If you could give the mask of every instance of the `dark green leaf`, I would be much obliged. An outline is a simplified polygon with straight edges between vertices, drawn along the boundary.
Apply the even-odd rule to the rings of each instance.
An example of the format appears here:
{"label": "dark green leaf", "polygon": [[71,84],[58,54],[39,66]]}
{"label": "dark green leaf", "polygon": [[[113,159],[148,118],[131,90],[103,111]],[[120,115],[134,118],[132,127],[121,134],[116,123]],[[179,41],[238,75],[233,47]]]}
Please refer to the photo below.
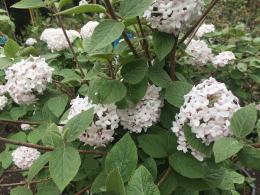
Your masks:
{"label": "dark green leaf", "polygon": [[102,171],[96,178],[93,183],[91,187],[91,192],[94,193],[99,193],[105,190],[106,189],[106,185],[107,177],[106,171]]}
{"label": "dark green leaf", "polygon": [[49,109],[56,117],[60,117],[60,116],[64,111],[68,102],[68,96],[64,95],[59,95],[61,96],[54,97],[48,100],[47,103]]}
{"label": "dark green leaf", "polygon": [[238,154],[239,159],[244,166],[258,170],[260,170],[260,150],[249,146],[245,146]]}
{"label": "dark green leaf", "polygon": [[91,13],[105,13],[106,11],[106,10],[103,6],[96,4],[88,4],[86,5],[82,5],[73,7],[69,9],[67,9],[56,14],[57,15],[61,15],[74,14]]}
{"label": "dark green leaf", "polygon": [[124,195],[126,194],[125,191],[124,183],[121,176],[119,171],[118,170],[118,169],[113,170],[115,171],[110,172],[110,173],[107,178],[106,187],[108,193],[112,195]]}
{"label": "dark green leaf", "polygon": [[172,195],[176,188],[177,188],[178,184],[177,178],[176,177],[174,173],[172,171],[169,176],[166,179],[160,186],[160,191],[161,195]]}
{"label": "dark green leaf", "polygon": [[34,194],[30,191],[32,190],[27,189],[29,188],[25,186],[19,186],[14,188],[13,188],[10,193],[10,195],[32,195]]}
{"label": "dark green leaf", "polygon": [[157,165],[154,159],[152,158],[148,158],[144,161],[143,166],[145,166],[152,176],[153,176],[154,180],[157,178]]}
{"label": "dark green leaf", "polygon": [[12,8],[23,9],[27,9],[38,8],[45,7],[44,1],[40,0],[22,0],[20,1],[15,4],[11,6]]}
{"label": "dark green leaf", "polygon": [[150,67],[148,71],[148,76],[154,84],[163,88],[167,87],[170,83],[171,85],[172,80],[171,79],[165,70],[162,69],[157,67]]}
{"label": "dark green leaf", "polygon": [[59,189],[57,187],[53,182],[54,181],[46,181],[48,182],[44,182],[37,184],[37,191],[36,195],[60,195]]}

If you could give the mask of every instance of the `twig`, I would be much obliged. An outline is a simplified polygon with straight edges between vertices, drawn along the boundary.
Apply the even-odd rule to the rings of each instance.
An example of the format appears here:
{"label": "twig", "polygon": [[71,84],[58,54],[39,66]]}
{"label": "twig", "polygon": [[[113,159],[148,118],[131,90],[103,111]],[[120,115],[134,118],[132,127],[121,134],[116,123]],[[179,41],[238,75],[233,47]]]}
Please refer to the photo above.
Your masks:
{"label": "twig", "polygon": [[107,66],[109,73],[110,77],[113,79],[115,79],[115,75],[113,69],[113,65],[111,61],[112,60],[108,60],[108,68]]}
{"label": "twig", "polygon": [[260,143],[256,143],[251,145],[252,146],[255,148],[260,148]]}
{"label": "twig", "polygon": [[143,48],[143,49],[145,52],[145,54],[148,60],[149,65],[152,66],[151,59],[149,51],[149,46],[145,36],[143,28],[139,17],[137,15],[136,19],[137,18],[138,25],[141,33],[141,35],[143,39],[142,43],[144,44],[141,44]]}
{"label": "twig", "polygon": [[175,41],[174,44],[171,54],[170,59],[170,69],[171,79],[174,80],[176,79],[176,55],[178,43],[178,35],[176,36],[174,36]]}
{"label": "twig", "polygon": [[167,178],[169,176],[171,172],[171,167],[169,166],[165,172],[159,180],[156,185],[159,187]]}
{"label": "twig", "polygon": [[[10,170],[6,170],[5,169],[4,174],[13,173],[19,173],[29,171],[29,169],[8,169]],[[50,168],[47,166],[42,167],[45,169]]]}
{"label": "twig", "polygon": [[0,187],[9,187],[23,185],[30,184],[28,185],[40,183],[46,181],[50,180],[50,178],[45,178],[47,179],[36,180],[28,182],[26,181],[15,183],[4,184],[0,184]]}
{"label": "twig", "polygon": [[[69,38],[64,25],[61,17],[62,16],[56,15],[57,20],[63,32],[67,42],[74,57],[74,59],[78,69],[80,70],[81,78],[84,78],[85,76],[84,72],[77,58],[76,52],[75,51]],[[54,13],[55,15],[58,11],[56,7],[54,5],[52,9]]]}
{"label": "twig", "polygon": [[180,41],[179,43],[182,44],[193,32],[201,22],[203,20],[204,20],[209,13],[212,9],[219,1],[220,0],[213,0],[205,11],[198,20],[191,28],[183,37]]}
{"label": "twig", "polygon": [[[137,58],[139,57],[138,53],[137,52],[129,39],[125,31],[123,31],[122,34],[122,36],[130,49]],[[110,2],[110,0],[104,0],[105,3],[111,18],[117,21],[118,21],[116,15]]]}
{"label": "twig", "polygon": [[91,185],[88,186],[82,189],[78,192],[73,195],[80,195],[87,191],[91,188]]}
{"label": "twig", "polygon": [[[4,142],[5,143],[17,145],[24,146],[37,149],[45,151],[52,151],[55,149],[52,147],[45,146],[34,144],[28,143],[12,140],[6,138],[0,137],[0,142]],[[79,153],[84,154],[91,154],[102,155],[102,156],[106,155],[106,152],[102,151],[94,150],[79,150],[78,149]]]}
{"label": "twig", "polygon": [[[14,121],[16,120],[2,119],[0,119],[0,122],[6,123],[21,124],[37,125],[40,125],[44,123],[45,122],[46,122],[48,121],[36,122],[29,121],[19,120]],[[64,126],[64,124],[55,124],[58,126]]]}

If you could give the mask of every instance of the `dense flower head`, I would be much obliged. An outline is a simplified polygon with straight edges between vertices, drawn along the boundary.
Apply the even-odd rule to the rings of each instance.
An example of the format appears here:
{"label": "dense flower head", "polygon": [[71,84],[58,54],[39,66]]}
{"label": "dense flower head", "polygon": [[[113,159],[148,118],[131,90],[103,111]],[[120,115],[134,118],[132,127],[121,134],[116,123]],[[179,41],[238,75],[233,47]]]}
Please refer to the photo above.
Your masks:
{"label": "dense flower head", "polygon": [[6,106],[8,102],[8,98],[5,96],[0,96],[0,110],[3,110],[5,106]]}
{"label": "dense flower head", "polygon": [[240,109],[239,102],[238,98],[233,95],[232,92],[227,89],[224,83],[218,83],[214,78],[210,78],[195,86],[194,86],[190,92],[185,96],[185,101],[183,105],[180,109],[180,113],[176,115],[176,119],[173,123],[172,131],[175,133],[178,138],[178,149],[186,153],[189,151],[199,160],[203,160],[204,155],[197,151],[188,144],[185,137],[184,132],[184,125],[187,124],[191,128],[191,132],[195,134],[196,138],[201,139],[204,144],[208,145],[216,140],[220,138],[225,137],[232,135],[232,133],[230,130],[230,121],[232,117],[233,113]]}
{"label": "dense flower head", "polygon": [[135,107],[126,109],[118,109],[118,114],[120,117],[120,123],[124,128],[129,130],[130,132],[141,133],[143,129],[143,131],[147,131],[147,128],[151,127],[154,123],[158,122],[159,118],[160,118],[161,108],[163,106],[163,102],[160,96],[160,94],[161,88],[154,85],[150,85],[144,97]]}
{"label": "dense flower head", "polygon": [[90,38],[92,35],[95,29],[99,24],[99,22],[95,21],[90,21],[82,27],[80,33],[83,39],[84,38]]}
{"label": "dense flower head", "polygon": [[23,131],[27,131],[32,129],[31,125],[27,124],[21,124],[21,126],[20,126]]}
{"label": "dense flower head", "polygon": [[151,23],[152,28],[156,28],[160,31],[168,33],[175,33],[181,28],[188,25],[189,24],[201,14],[202,9],[204,5],[204,1],[202,0],[155,0],[153,4],[149,7],[149,9],[145,11],[144,16],[147,20],[147,21]]}
{"label": "dense flower head", "polygon": [[[63,31],[61,28],[47,28],[49,29],[45,29],[42,33],[40,39],[41,40],[47,43],[48,49],[49,49],[53,52],[54,51],[60,51],[70,47],[69,46]],[[80,37],[80,35],[77,31],[73,30],[66,30],[66,32],[71,43],[72,42],[75,40],[75,39]]]}
{"label": "dense flower head", "polygon": [[194,40],[193,38],[187,47],[185,51],[187,51],[185,52],[191,56],[192,56],[192,60],[194,63],[195,64],[201,66],[205,65],[212,60],[213,55],[212,52],[211,48],[209,48],[206,42],[202,40]]}
{"label": "dense flower head", "polygon": [[213,65],[217,68],[218,67],[223,67],[228,64],[229,64],[229,62],[235,59],[236,59],[234,53],[230,51],[224,51],[226,52],[222,52],[220,53],[212,59],[212,61]]}
{"label": "dense flower head", "polygon": [[32,46],[37,43],[37,40],[33,38],[28,38],[25,43],[26,45],[31,46]]}
{"label": "dense flower head", "polygon": [[6,86],[4,85],[0,85],[0,95],[2,95],[6,93],[7,91]]}
{"label": "dense flower head", "polygon": [[40,156],[40,152],[35,149],[26,147],[25,146],[21,146],[16,149],[16,150],[12,152],[12,159],[15,165],[20,168],[22,169],[26,169],[30,168],[34,161]]}
{"label": "dense flower head", "polygon": [[196,37],[199,38],[203,37],[204,34],[210,33],[215,31],[215,26],[212,24],[202,24],[198,30],[196,34]]}
{"label": "dense flower head", "polygon": [[54,69],[46,63],[44,58],[38,57],[30,57],[17,63],[8,68],[5,72],[6,75],[5,78],[7,81],[5,85],[6,89],[10,95],[17,104],[28,104],[33,103],[36,99],[36,95],[43,93],[47,86],[47,83],[52,81],[52,73]]}
{"label": "dense flower head", "polygon": [[85,132],[80,135],[79,139],[86,144],[97,147],[105,146],[107,144],[113,141],[114,130],[119,127],[119,117],[117,114],[116,110],[116,106],[113,104],[107,105],[97,104],[93,104],[88,97],[83,98],[77,97],[77,98],[72,100],[71,103],[71,107],[68,116],[68,120],[79,114],[84,111],[88,110],[92,108],[94,109],[94,120],[91,124],[90,127],[87,128]]}

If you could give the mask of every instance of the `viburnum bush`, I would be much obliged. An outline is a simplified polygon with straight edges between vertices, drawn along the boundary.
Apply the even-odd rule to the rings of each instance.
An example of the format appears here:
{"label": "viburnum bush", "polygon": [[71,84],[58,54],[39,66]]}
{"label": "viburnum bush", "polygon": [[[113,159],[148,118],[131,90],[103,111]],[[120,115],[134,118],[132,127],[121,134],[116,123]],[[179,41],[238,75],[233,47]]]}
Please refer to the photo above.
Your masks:
{"label": "viburnum bush", "polygon": [[0,182],[0,187],[11,187],[11,195],[45,194],[49,195],[64,194],[158,195],[206,194],[236,195],[246,191],[254,193],[255,189],[253,179],[248,170],[260,170],[260,145],[258,137],[260,130],[259,109],[260,60],[256,57],[260,51],[260,39],[251,37],[241,26],[217,31],[214,25],[205,23],[206,16],[219,1],[187,0],[123,0],[113,1],[107,0],[93,1],[81,0],[78,6],[73,6],[69,0],[22,0],[11,7],[15,9],[30,9],[30,13],[39,8],[47,9],[53,22],[41,32],[25,39],[24,43],[20,45],[10,37],[1,50],[0,65],[0,120],[2,127],[10,132],[7,137],[0,137],[0,142],[5,144],[5,149],[0,155],[1,173],[21,173],[25,181],[17,184]]}

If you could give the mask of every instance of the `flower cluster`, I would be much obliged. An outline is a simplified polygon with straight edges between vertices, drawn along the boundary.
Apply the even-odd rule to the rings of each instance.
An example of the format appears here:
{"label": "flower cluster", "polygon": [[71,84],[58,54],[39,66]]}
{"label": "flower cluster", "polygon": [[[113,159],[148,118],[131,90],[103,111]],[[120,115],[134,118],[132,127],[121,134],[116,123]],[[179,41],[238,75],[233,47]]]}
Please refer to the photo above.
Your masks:
{"label": "flower cluster", "polygon": [[7,81],[5,85],[7,91],[13,99],[17,104],[29,104],[35,101],[37,94],[40,94],[46,89],[47,83],[52,81],[52,73],[54,69],[52,68],[46,63],[44,58],[38,57],[29,57],[28,59],[22,60],[8,68],[5,72],[6,75],[5,78]]}
{"label": "flower cluster", "polygon": [[26,45],[31,46],[32,46],[37,43],[37,40],[33,38],[28,38],[25,43]]}
{"label": "flower cluster", "polygon": [[154,86],[156,85],[153,85],[149,86],[145,96],[144,97],[134,108],[130,108],[122,110],[118,110],[118,114],[120,117],[120,123],[124,128],[129,130],[131,132],[140,133],[143,131],[141,130],[147,131],[147,128],[151,127],[151,126],[159,120],[160,116],[161,107],[163,106],[163,102],[161,98],[160,99],[160,94],[161,88]]}
{"label": "flower cluster", "polygon": [[82,0],[79,2],[79,6],[88,4],[87,0]]}
{"label": "flower cluster", "polygon": [[186,153],[191,150],[192,155],[199,160],[203,160],[204,155],[193,148],[187,143],[184,132],[184,125],[187,124],[191,128],[191,132],[195,134],[196,138],[201,139],[204,144],[207,145],[220,138],[225,137],[232,135],[232,133],[230,130],[230,120],[232,116],[240,107],[238,98],[233,95],[231,91],[226,88],[225,84],[217,82],[214,78],[209,78],[193,88],[185,97],[185,101],[183,105],[180,110],[180,113],[176,115],[176,119],[173,123],[172,131],[175,133],[178,138],[178,149]]}
{"label": "flower cluster", "polygon": [[147,20],[147,21],[151,23],[152,28],[156,28],[160,31],[168,33],[174,33],[184,26],[188,25],[189,24],[201,14],[202,9],[204,5],[204,1],[202,0],[155,0],[153,4],[149,7],[149,9],[145,11],[144,16]]}
{"label": "flower cluster", "polygon": [[220,53],[212,59],[212,61],[213,65],[217,68],[218,67],[223,67],[229,63],[231,61],[235,59],[236,59],[234,53],[230,51],[227,51]]}
{"label": "flower cluster", "polygon": [[82,112],[88,110],[92,108],[94,109],[94,120],[90,126],[91,127],[88,127],[86,131],[80,135],[79,139],[86,144],[97,147],[105,146],[108,143],[113,141],[114,130],[119,126],[119,117],[117,114],[115,105],[107,105],[95,104],[91,103],[91,102],[88,97],[83,98],[77,97],[78,98],[72,100],[71,102],[71,106],[68,117],[68,120],[72,118]]}
{"label": "flower cluster", "polygon": [[23,131],[27,131],[32,129],[31,125],[27,124],[21,124],[21,126],[20,126]]}
{"label": "flower cluster", "polygon": [[6,105],[7,105],[8,101],[8,100],[6,96],[0,96],[0,110],[3,110]]}
{"label": "flower cluster", "polygon": [[210,33],[215,31],[215,26],[212,24],[202,24],[198,30],[196,34],[196,37],[199,38],[203,37],[204,34]]}
{"label": "flower cluster", "polygon": [[40,152],[35,149],[26,147],[25,146],[21,146],[16,149],[16,150],[12,152],[12,157],[14,164],[18,167],[22,169],[26,169],[30,167],[36,159],[40,156]]}
{"label": "flower cluster", "polygon": [[[49,29],[45,29],[42,33],[40,39],[41,40],[47,43],[48,49],[49,49],[53,52],[54,51],[60,51],[70,47],[69,46],[63,31],[61,28],[54,29],[56,28],[47,28]],[[71,43],[72,42],[75,40],[75,39],[80,37],[80,35],[77,31],[73,30],[66,30],[66,32]]]}
{"label": "flower cluster", "polygon": [[92,35],[95,29],[99,24],[99,22],[94,21],[90,21],[82,27],[80,33],[83,39],[84,38],[90,38]]}
{"label": "flower cluster", "polygon": [[193,57],[192,59],[196,65],[197,64],[198,66],[202,66],[206,64],[211,61],[213,56],[211,48],[209,48],[206,42],[202,40],[195,40],[193,38],[186,49],[186,53]]}

